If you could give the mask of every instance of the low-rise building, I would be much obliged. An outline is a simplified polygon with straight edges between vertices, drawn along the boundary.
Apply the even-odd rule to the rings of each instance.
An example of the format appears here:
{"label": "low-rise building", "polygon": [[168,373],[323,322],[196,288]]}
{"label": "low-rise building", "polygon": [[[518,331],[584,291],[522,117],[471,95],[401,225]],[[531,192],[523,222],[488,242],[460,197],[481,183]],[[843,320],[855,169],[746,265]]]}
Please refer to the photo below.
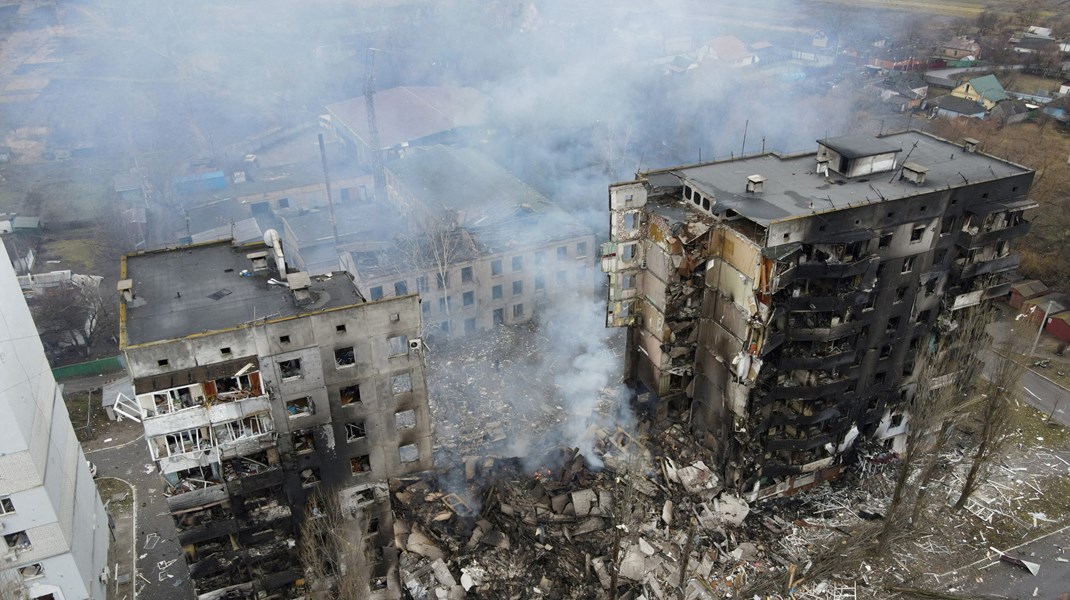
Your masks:
{"label": "low-rise building", "polygon": [[577,291],[592,295],[597,275],[594,232],[484,155],[474,150],[437,146],[387,165],[388,190],[394,210],[417,227],[398,236],[383,254],[349,252],[343,255],[343,265],[354,277],[360,289],[372,299],[420,292],[424,321],[435,335],[461,335],[503,324],[527,323],[551,294]]}

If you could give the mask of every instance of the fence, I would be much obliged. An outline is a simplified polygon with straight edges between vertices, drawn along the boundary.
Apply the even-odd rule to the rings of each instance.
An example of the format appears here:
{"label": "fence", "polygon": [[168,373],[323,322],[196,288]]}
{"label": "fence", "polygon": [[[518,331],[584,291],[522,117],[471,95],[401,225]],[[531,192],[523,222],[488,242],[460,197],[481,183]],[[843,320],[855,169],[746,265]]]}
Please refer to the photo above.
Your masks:
{"label": "fence", "polygon": [[125,365],[122,356],[116,356],[105,358],[92,361],[59,367],[52,370],[54,378],[59,381],[76,378],[100,375],[125,370]]}

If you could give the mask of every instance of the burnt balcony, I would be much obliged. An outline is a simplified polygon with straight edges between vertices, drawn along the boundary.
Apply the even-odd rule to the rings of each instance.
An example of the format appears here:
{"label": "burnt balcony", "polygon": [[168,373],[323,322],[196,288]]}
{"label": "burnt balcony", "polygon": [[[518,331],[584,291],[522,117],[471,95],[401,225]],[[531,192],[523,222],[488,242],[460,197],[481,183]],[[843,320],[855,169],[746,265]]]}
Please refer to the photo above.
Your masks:
{"label": "burnt balcony", "polygon": [[997,273],[1012,270],[1018,267],[1020,260],[1020,254],[1014,253],[1005,256],[988,260],[978,259],[967,265],[965,259],[960,259],[954,263],[954,269],[957,273],[959,277],[964,279],[986,274]]}
{"label": "burnt balcony", "polygon": [[961,248],[968,250],[994,244],[1002,241],[1016,239],[1024,236],[1030,231],[1031,223],[1027,221],[1023,221],[1019,224],[1000,229],[995,229],[987,231],[980,231],[973,233],[965,231],[961,232],[957,241],[957,245]]}
{"label": "burnt balcony", "polygon": [[842,349],[833,351],[823,355],[807,353],[794,354],[790,349],[785,349],[777,363],[778,368],[786,370],[829,370],[853,363],[857,355],[857,349],[846,346]]}
{"label": "burnt balcony", "polygon": [[770,451],[790,450],[791,451],[805,451],[822,447],[826,444],[833,443],[834,437],[830,434],[822,433],[811,437],[793,438],[788,437],[784,438],[779,438],[769,437],[766,441],[766,449]]}
{"label": "burnt balcony", "polygon": [[282,469],[278,468],[272,468],[244,475],[228,481],[226,485],[229,493],[232,495],[247,495],[270,487],[274,487],[282,485],[284,478],[284,473]]}
{"label": "burnt balcony", "polygon": [[790,327],[787,333],[787,341],[829,341],[843,338],[855,334],[868,324],[869,319],[859,319],[851,321],[825,325],[824,323],[819,323],[812,327],[807,325]]}
{"label": "burnt balcony", "polygon": [[796,282],[799,271],[798,266],[794,265],[784,271],[774,275],[770,289],[770,293],[773,294]]}
{"label": "burnt balcony", "polygon": [[172,513],[193,509],[211,504],[216,504],[227,499],[228,497],[225,487],[221,484],[216,484],[199,489],[187,491],[173,495],[167,499],[168,507]]}
{"label": "burnt balcony", "polygon": [[797,273],[796,277],[800,279],[838,279],[854,277],[865,273],[878,257],[872,256],[867,256],[856,260],[841,261],[814,261],[801,263],[796,267]]}
{"label": "burnt balcony", "polygon": [[846,392],[856,383],[854,378],[842,378],[835,380],[820,382],[814,386],[796,385],[781,385],[773,389],[773,397],[777,399],[788,399],[811,400]]}
{"label": "burnt balcony", "polygon": [[196,544],[217,538],[234,534],[238,532],[238,524],[232,519],[224,519],[222,520],[212,521],[201,525],[192,527],[180,532],[178,537],[180,545],[185,546],[191,544]]}
{"label": "burnt balcony", "polygon": [[784,305],[789,311],[798,312],[813,311],[842,313],[849,307],[864,304],[867,299],[867,294],[860,292],[854,292],[836,293],[831,289],[829,295],[821,295],[792,297],[785,300]]}
{"label": "burnt balcony", "polygon": [[783,344],[787,337],[786,331],[785,331],[767,333],[764,339],[762,347],[759,355],[765,357],[767,354]]}

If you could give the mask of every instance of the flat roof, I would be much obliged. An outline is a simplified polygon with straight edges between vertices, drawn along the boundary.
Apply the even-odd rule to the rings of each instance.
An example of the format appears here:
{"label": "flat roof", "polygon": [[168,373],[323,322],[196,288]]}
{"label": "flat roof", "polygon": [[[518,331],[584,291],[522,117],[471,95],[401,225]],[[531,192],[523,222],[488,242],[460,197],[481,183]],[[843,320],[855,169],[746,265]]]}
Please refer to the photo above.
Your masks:
{"label": "flat roof", "polygon": [[[375,93],[374,97],[379,143],[382,150],[459,127],[480,125],[486,117],[490,100],[475,88],[446,86],[407,86],[387,89]],[[341,126],[366,143],[370,143],[365,97],[361,96],[326,106],[327,110]]]}
{"label": "flat roof", "polygon": [[124,321],[125,341],[128,346],[185,337],[194,334],[231,328],[254,320],[288,317],[321,310],[358,304],[362,301],[349,277],[341,273],[328,277],[313,277],[311,282],[314,304],[299,307],[287,286],[268,284],[269,279],[280,279],[272,260],[268,260],[269,269],[246,277],[240,273],[253,267],[246,254],[268,249],[263,243],[235,246],[228,242],[212,243],[127,255],[124,277],[133,281],[134,301],[126,304]]}
{"label": "flat roof", "polygon": [[[640,173],[640,177],[666,184],[663,174],[671,174],[682,184],[686,182],[714,201],[713,212],[719,215],[731,210],[763,226],[785,219],[856,206],[870,202],[888,201],[950,188],[1029,173],[1030,169],[985,154],[965,152],[959,145],[916,131],[907,131],[881,137],[878,142],[909,153],[910,161],[928,168],[925,183],[920,185],[901,179],[890,171],[849,179],[831,172],[827,178],[815,173],[816,153],[786,156],[770,153],[752,157]],[[747,177],[754,174],[764,175],[763,192],[755,194],[746,192]]]}

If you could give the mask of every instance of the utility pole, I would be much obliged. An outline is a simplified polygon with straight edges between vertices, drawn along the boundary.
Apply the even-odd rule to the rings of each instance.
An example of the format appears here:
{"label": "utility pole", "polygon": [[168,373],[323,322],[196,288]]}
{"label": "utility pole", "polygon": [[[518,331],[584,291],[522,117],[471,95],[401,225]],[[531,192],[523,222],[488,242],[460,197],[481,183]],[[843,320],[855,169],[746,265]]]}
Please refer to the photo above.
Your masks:
{"label": "utility pole", "polygon": [[330,220],[332,226],[335,254],[340,255],[339,247],[340,248],[336,218],[334,209],[332,193],[328,170],[327,158],[325,150],[324,137],[321,132],[318,136],[318,141],[324,178],[329,210]]}
{"label": "utility pole", "polygon": [[385,168],[383,162],[374,100],[375,90],[374,72],[375,68],[375,53],[379,50],[369,47],[366,62],[366,73],[364,89],[367,122],[370,138],[367,142],[371,148],[373,172],[375,187],[376,201],[380,202],[385,201],[386,191]]}
{"label": "utility pole", "polygon": [[1049,301],[1048,305],[1040,324],[1033,344],[1030,352],[1030,356],[1034,355],[1043,331],[1048,319],[1048,317],[1053,306],[1053,301]]}

